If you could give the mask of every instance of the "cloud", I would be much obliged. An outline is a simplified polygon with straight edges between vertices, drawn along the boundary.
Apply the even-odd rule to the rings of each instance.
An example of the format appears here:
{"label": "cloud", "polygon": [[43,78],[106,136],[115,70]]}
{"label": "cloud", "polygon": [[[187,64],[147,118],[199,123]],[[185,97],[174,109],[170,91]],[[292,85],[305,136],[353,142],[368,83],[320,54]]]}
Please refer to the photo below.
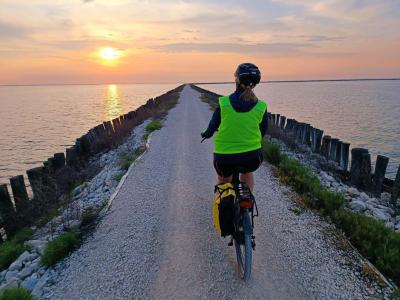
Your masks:
{"label": "cloud", "polygon": [[317,46],[307,43],[258,43],[254,44],[234,43],[175,43],[171,44],[168,44],[155,48],[160,51],[173,52],[212,52],[235,53],[250,53],[281,54],[292,54],[302,52],[308,48],[316,48]]}
{"label": "cloud", "polygon": [[0,37],[5,38],[20,38],[27,37],[29,30],[24,27],[0,21]]}
{"label": "cloud", "polygon": [[340,41],[344,41],[346,38],[346,36],[339,36],[319,35],[308,35],[304,34],[302,35],[274,35],[274,37],[278,39],[293,40],[299,40],[307,42],[328,42],[335,41],[333,42]]}

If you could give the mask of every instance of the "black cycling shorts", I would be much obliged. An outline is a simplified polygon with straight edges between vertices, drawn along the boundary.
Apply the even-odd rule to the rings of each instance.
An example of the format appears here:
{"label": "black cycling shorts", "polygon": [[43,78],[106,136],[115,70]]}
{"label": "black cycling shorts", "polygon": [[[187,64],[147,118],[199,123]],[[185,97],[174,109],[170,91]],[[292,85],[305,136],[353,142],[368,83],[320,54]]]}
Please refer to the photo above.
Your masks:
{"label": "black cycling shorts", "polygon": [[214,154],[214,162],[213,160],[214,167],[218,175],[224,177],[230,177],[236,169],[241,173],[246,173],[253,172],[258,169],[263,161],[263,155],[261,149],[257,150],[238,154]]}

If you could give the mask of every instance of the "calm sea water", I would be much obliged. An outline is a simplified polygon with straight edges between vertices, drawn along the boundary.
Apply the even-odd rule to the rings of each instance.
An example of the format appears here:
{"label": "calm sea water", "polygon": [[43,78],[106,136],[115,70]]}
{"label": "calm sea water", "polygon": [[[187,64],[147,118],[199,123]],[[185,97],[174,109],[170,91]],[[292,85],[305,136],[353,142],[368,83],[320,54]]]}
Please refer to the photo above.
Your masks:
{"label": "calm sea water", "polygon": [[50,86],[0,86],[0,183],[7,183],[9,177],[25,173],[27,169],[38,166],[50,156],[57,152],[61,152],[74,143],[75,139],[86,133],[88,129],[106,120],[110,120],[122,114],[135,109],[144,103],[150,98],[160,95],[169,90],[175,88],[178,84],[133,84],[131,85],[84,85]]}
{"label": "calm sea water", "polygon": [[[310,123],[315,127],[322,129],[327,134],[351,143],[351,147],[363,147],[369,149],[372,154],[374,162],[377,154],[388,156],[390,159],[387,173],[387,177],[394,178],[400,163],[400,81],[365,81],[323,82],[265,83],[258,85],[255,90],[259,98],[265,99],[268,104],[269,111],[282,114],[289,118],[293,118],[299,121]],[[224,84],[212,85],[208,84],[201,87],[222,94],[230,94],[234,89],[234,84]]]}

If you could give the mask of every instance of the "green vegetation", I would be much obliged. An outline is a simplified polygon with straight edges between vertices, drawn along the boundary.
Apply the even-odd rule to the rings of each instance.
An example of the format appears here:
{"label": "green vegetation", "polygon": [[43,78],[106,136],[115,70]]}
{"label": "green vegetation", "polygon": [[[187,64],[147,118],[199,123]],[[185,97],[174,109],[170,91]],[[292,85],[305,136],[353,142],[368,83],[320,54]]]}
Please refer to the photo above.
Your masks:
{"label": "green vegetation", "polygon": [[13,288],[9,288],[3,291],[1,295],[0,296],[0,300],[34,300],[34,298],[28,290],[24,288],[20,287],[15,287]]}
{"label": "green vegetation", "polygon": [[100,207],[96,209],[92,207],[90,207],[86,208],[82,214],[81,223],[80,227],[82,228],[83,227],[94,224],[100,213],[108,204],[109,200],[108,198],[104,198],[101,203]]}
{"label": "green vegetation", "polygon": [[29,247],[24,245],[24,241],[28,240],[32,234],[32,230],[29,228],[23,228],[15,234],[13,238],[4,242],[0,246],[0,270],[3,270],[9,267],[11,263],[15,261],[24,251],[29,250]]}
{"label": "green vegetation", "polygon": [[391,294],[390,299],[393,300],[400,300],[400,289],[397,289]]}
{"label": "green vegetation", "polygon": [[304,166],[298,161],[281,154],[279,147],[273,146],[267,141],[263,141],[263,147],[266,160],[277,166],[282,180],[293,187],[301,196],[307,206],[320,212],[324,215],[330,217],[337,227],[341,229],[364,256],[368,258],[382,273],[390,277],[398,284],[400,283],[400,235],[392,230],[387,228],[383,222],[374,219],[365,215],[352,213],[344,208],[345,200],[343,194],[332,192],[323,186],[317,177],[312,173],[310,169]]}
{"label": "green vegetation", "polygon": [[302,209],[298,207],[293,207],[288,210],[292,211],[295,215],[301,215],[299,214],[303,213],[303,209]]}
{"label": "green vegetation", "polygon": [[152,121],[146,126],[145,131],[150,133],[157,130],[161,129],[163,125],[162,124],[159,120],[154,120]]}
{"label": "green vegetation", "polygon": [[346,234],[363,255],[369,259],[382,273],[390,277],[398,284],[400,283],[400,235],[392,230],[386,227],[383,222],[379,221],[367,216],[360,214],[356,214],[342,209],[334,212],[333,216],[333,220]]}
{"label": "green vegetation", "polygon": [[54,240],[49,242],[46,246],[43,256],[41,257],[41,261],[44,266],[48,267],[52,266],[62,259],[70,253],[77,248],[80,242],[78,237],[76,233],[68,232],[61,235]]}
{"label": "green vegetation", "polygon": [[105,196],[102,200],[100,208],[100,210],[104,209],[108,204],[109,202],[109,198],[106,197]]}
{"label": "green vegetation", "polygon": [[31,228],[30,227],[26,227],[21,229],[12,237],[12,241],[16,243],[22,243],[29,239],[32,236],[33,232]]}
{"label": "green vegetation", "polygon": [[89,224],[92,224],[96,219],[98,215],[98,213],[91,207],[87,208],[86,208],[82,214],[81,225],[81,226],[85,226]]}
{"label": "green vegetation", "polygon": [[119,182],[122,178],[126,172],[121,172],[117,173],[117,174],[113,176],[113,180],[117,182]]}
{"label": "green vegetation", "polygon": [[151,121],[146,127],[145,130],[145,132],[142,137],[142,140],[145,141],[147,140],[149,136],[153,131],[160,130],[163,126],[161,122],[161,121],[156,119],[156,120]]}
{"label": "green vegetation", "polygon": [[[120,164],[123,170],[128,170],[131,164],[145,151],[145,147],[137,147],[130,153],[124,153],[120,158]],[[119,179],[118,182],[121,179],[124,174],[118,174],[115,179]],[[120,178],[117,177],[121,176],[120,177]]]}
{"label": "green vegetation", "polygon": [[211,97],[206,94],[202,93],[200,97],[201,101],[209,104],[211,110],[215,110],[217,106],[218,102],[218,99],[216,98]]}
{"label": "green vegetation", "polygon": [[281,151],[280,150],[280,146],[276,144],[271,143],[266,140],[263,140],[263,148],[264,158],[270,163],[274,165],[279,165],[282,159]]}

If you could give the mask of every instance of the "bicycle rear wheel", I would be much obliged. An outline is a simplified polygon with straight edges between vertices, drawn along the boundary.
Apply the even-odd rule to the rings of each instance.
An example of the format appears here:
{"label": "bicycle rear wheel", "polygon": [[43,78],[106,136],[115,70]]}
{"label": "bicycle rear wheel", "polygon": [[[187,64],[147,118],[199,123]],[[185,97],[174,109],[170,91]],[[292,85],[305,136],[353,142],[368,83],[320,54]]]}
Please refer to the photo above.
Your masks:
{"label": "bicycle rear wheel", "polygon": [[250,279],[252,263],[252,239],[251,241],[252,233],[252,228],[249,213],[247,209],[242,213],[243,231],[243,237],[238,237],[234,239],[235,246],[238,265],[238,270],[241,278],[245,281]]}

